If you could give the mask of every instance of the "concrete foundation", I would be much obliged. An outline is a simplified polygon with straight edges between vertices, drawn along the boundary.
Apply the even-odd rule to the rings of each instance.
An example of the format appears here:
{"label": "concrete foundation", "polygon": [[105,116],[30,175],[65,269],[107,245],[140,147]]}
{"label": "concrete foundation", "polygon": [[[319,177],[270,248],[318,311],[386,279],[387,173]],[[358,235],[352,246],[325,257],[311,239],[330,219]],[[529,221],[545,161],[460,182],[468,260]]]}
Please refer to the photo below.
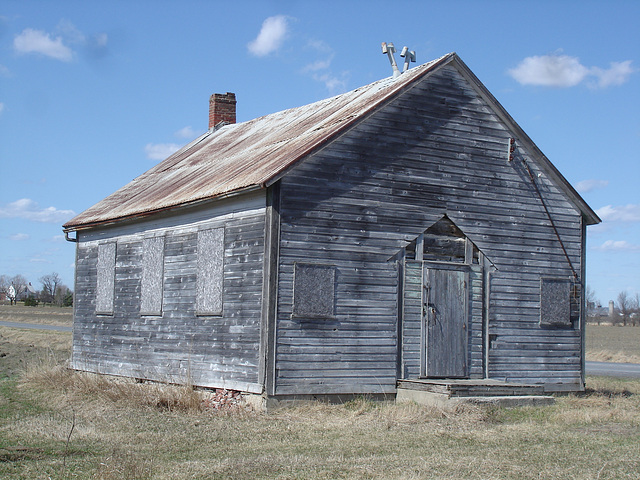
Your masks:
{"label": "concrete foundation", "polygon": [[452,397],[446,394],[423,391],[403,389],[398,389],[396,399],[397,403],[411,402],[423,405],[435,406],[444,408],[453,406],[463,403],[467,403],[483,405],[494,405],[503,407],[538,406],[551,405],[556,402],[554,396],[538,395],[479,396],[464,396]]}
{"label": "concrete foundation", "polygon": [[460,403],[487,404],[505,407],[530,406],[550,405],[555,403],[555,397],[544,394],[544,387],[540,385],[531,385],[507,382],[491,379],[416,379],[412,380],[402,380],[398,382],[396,402],[413,402],[424,405],[432,405],[444,407],[456,405]]}

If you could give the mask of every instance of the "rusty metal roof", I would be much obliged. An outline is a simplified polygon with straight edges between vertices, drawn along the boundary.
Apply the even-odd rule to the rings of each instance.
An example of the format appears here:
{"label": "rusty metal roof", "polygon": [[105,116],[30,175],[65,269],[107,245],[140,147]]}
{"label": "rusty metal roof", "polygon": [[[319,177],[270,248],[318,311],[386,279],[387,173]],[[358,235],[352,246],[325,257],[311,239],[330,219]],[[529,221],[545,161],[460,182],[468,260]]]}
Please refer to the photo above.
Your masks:
{"label": "rusty metal roof", "polygon": [[585,215],[589,224],[601,221],[595,213],[468,68],[454,52],[440,58],[409,70],[396,78],[389,77],[346,93],[314,103],[268,115],[241,123],[228,125],[206,133],[109,196],[62,225],[67,232],[141,217],[155,213],[265,187],[277,180],[300,160],[325,145],[334,138],[431,72],[446,64],[453,62],[488,102],[494,106],[496,113],[535,151],[539,165],[557,181]]}
{"label": "rusty metal roof", "polygon": [[227,125],[203,135],[112,194],[64,224],[65,230],[74,230],[141,216],[256,188],[263,188],[302,158],[327,142],[419,78],[446,62],[456,54],[450,54],[409,70],[396,79],[387,78],[349,92],[308,105],[279,112],[241,123]]}

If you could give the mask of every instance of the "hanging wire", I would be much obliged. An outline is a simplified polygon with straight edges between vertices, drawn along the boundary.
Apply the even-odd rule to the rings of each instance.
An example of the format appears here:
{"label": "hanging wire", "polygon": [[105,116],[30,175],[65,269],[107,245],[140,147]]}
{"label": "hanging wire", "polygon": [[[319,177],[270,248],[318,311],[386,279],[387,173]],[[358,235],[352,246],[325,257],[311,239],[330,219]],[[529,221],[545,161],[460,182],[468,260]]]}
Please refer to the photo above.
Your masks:
{"label": "hanging wire", "polygon": [[[561,247],[567,261],[573,274],[575,281],[579,284],[579,277],[575,269],[566,249],[558,230],[552,217],[550,211],[545,202],[541,192],[535,180],[535,178],[525,158],[521,157],[523,165],[524,165],[534,188],[539,198]],[[510,154],[512,154],[515,150],[515,141],[510,138]],[[514,158],[510,155],[510,161]]]}

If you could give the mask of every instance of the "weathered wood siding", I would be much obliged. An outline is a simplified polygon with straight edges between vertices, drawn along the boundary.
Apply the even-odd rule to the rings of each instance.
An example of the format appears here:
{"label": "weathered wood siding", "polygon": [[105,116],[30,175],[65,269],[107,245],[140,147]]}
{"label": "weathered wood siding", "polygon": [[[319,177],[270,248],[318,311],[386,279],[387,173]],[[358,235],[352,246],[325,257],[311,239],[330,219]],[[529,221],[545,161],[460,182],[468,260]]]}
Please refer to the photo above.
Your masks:
{"label": "weathered wood siding", "polygon": [[423,262],[406,260],[404,271],[405,271],[403,292],[404,294],[402,312],[402,330],[400,339],[401,345],[401,378],[410,379],[418,378],[421,374],[421,365],[423,361],[423,331],[422,311],[423,305]]}
{"label": "weathered wood siding", "polygon": [[[264,196],[245,200],[236,200],[237,208],[227,202],[209,209],[150,223],[91,232],[84,237],[80,232],[77,255],[75,317],[72,366],[78,369],[148,379],[258,392],[263,391],[258,379],[260,332],[260,318],[264,249]],[[197,248],[198,231],[219,228],[224,229],[224,274],[221,315],[198,315],[196,311],[198,253]],[[162,310],[160,315],[141,315],[141,285],[143,266],[143,240],[151,235],[164,238],[162,285]],[[98,244],[102,242],[116,242],[115,297],[112,315],[97,315],[95,307],[97,276]]]}
{"label": "weathered wood siding", "polygon": [[[581,215],[520,146],[512,163],[507,160],[508,139],[514,135],[454,67],[450,66],[438,70],[295,168],[281,179],[281,228],[275,370],[276,394],[393,392],[397,376],[398,274],[396,262],[390,258],[446,213],[495,265],[488,297],[488,358],[483,358],[483,332],[473,331],[469,358],[471,375],[481,375],[485,361],[490,377],[547,384],[548,388],[580,388],[580,325],[577,319],[568,328],[544,328],[540,326],[540,277],[569,277],[572,273],[559,242],[524,165],[523,158],[529,165],[576,271],[581,272]],[[304,318],[292,315],[295,262],[335,266],[335,315],[331,318]],[[482,285],[472,287],[473,310],[482,312]],[[416,354],[406,350],[402,352],[406,359]]]}

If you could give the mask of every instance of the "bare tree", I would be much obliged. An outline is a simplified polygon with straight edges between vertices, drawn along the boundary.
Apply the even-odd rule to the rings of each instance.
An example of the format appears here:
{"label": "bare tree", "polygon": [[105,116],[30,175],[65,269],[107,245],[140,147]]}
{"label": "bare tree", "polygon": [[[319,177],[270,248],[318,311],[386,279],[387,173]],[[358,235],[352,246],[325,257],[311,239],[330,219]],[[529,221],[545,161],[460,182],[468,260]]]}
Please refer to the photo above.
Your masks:
{"label": "bare tree", "polygon": [[56,272],[40,277],[40,281],[42,284],[42,291],[43,301],[53,303],[56,297],[57,290],[61,284],[61,278]]}
{"label": "bare tree", "polygon": [[0,275],[0,296],[7,295],[8,293],[8,289],[10,285],[10,280],[8,279],[10,278],[5,275]]}
{"label": "bare tree", "polygon": [[587,285],[586,290],[586,301],[587,317],[597,317],[597,310],[600,306],[600,303],[596,296],[595,292],[591,286]]}
{"label": "bare tree", "polygon": [[636,293],[634,297],[632,298],[631,305],[632,315],[631,313],[632,322],[633,326],[640,325],[640,294]]}
{"label": "bare tree", "polygon": [[13,297],[11,300],[12,304],[15,304],[22,294],[27,291],[28,282],[24,276],[18,274],[10,278],[10,284],[9,288],[13,287]]}
{"label": "bare tree", "polygon": [[73,293],[67,286],[63,284],[59,284],[56,293],[54,300],[54,304],[58,306],[71,306],[73,303]]}
{"label": "bare tree", "polygon": [[623,325],[626,326],[632,309],[632,300],[626,291],[623,291],[618,294],[617,304],[619,311],[622,316]]}

